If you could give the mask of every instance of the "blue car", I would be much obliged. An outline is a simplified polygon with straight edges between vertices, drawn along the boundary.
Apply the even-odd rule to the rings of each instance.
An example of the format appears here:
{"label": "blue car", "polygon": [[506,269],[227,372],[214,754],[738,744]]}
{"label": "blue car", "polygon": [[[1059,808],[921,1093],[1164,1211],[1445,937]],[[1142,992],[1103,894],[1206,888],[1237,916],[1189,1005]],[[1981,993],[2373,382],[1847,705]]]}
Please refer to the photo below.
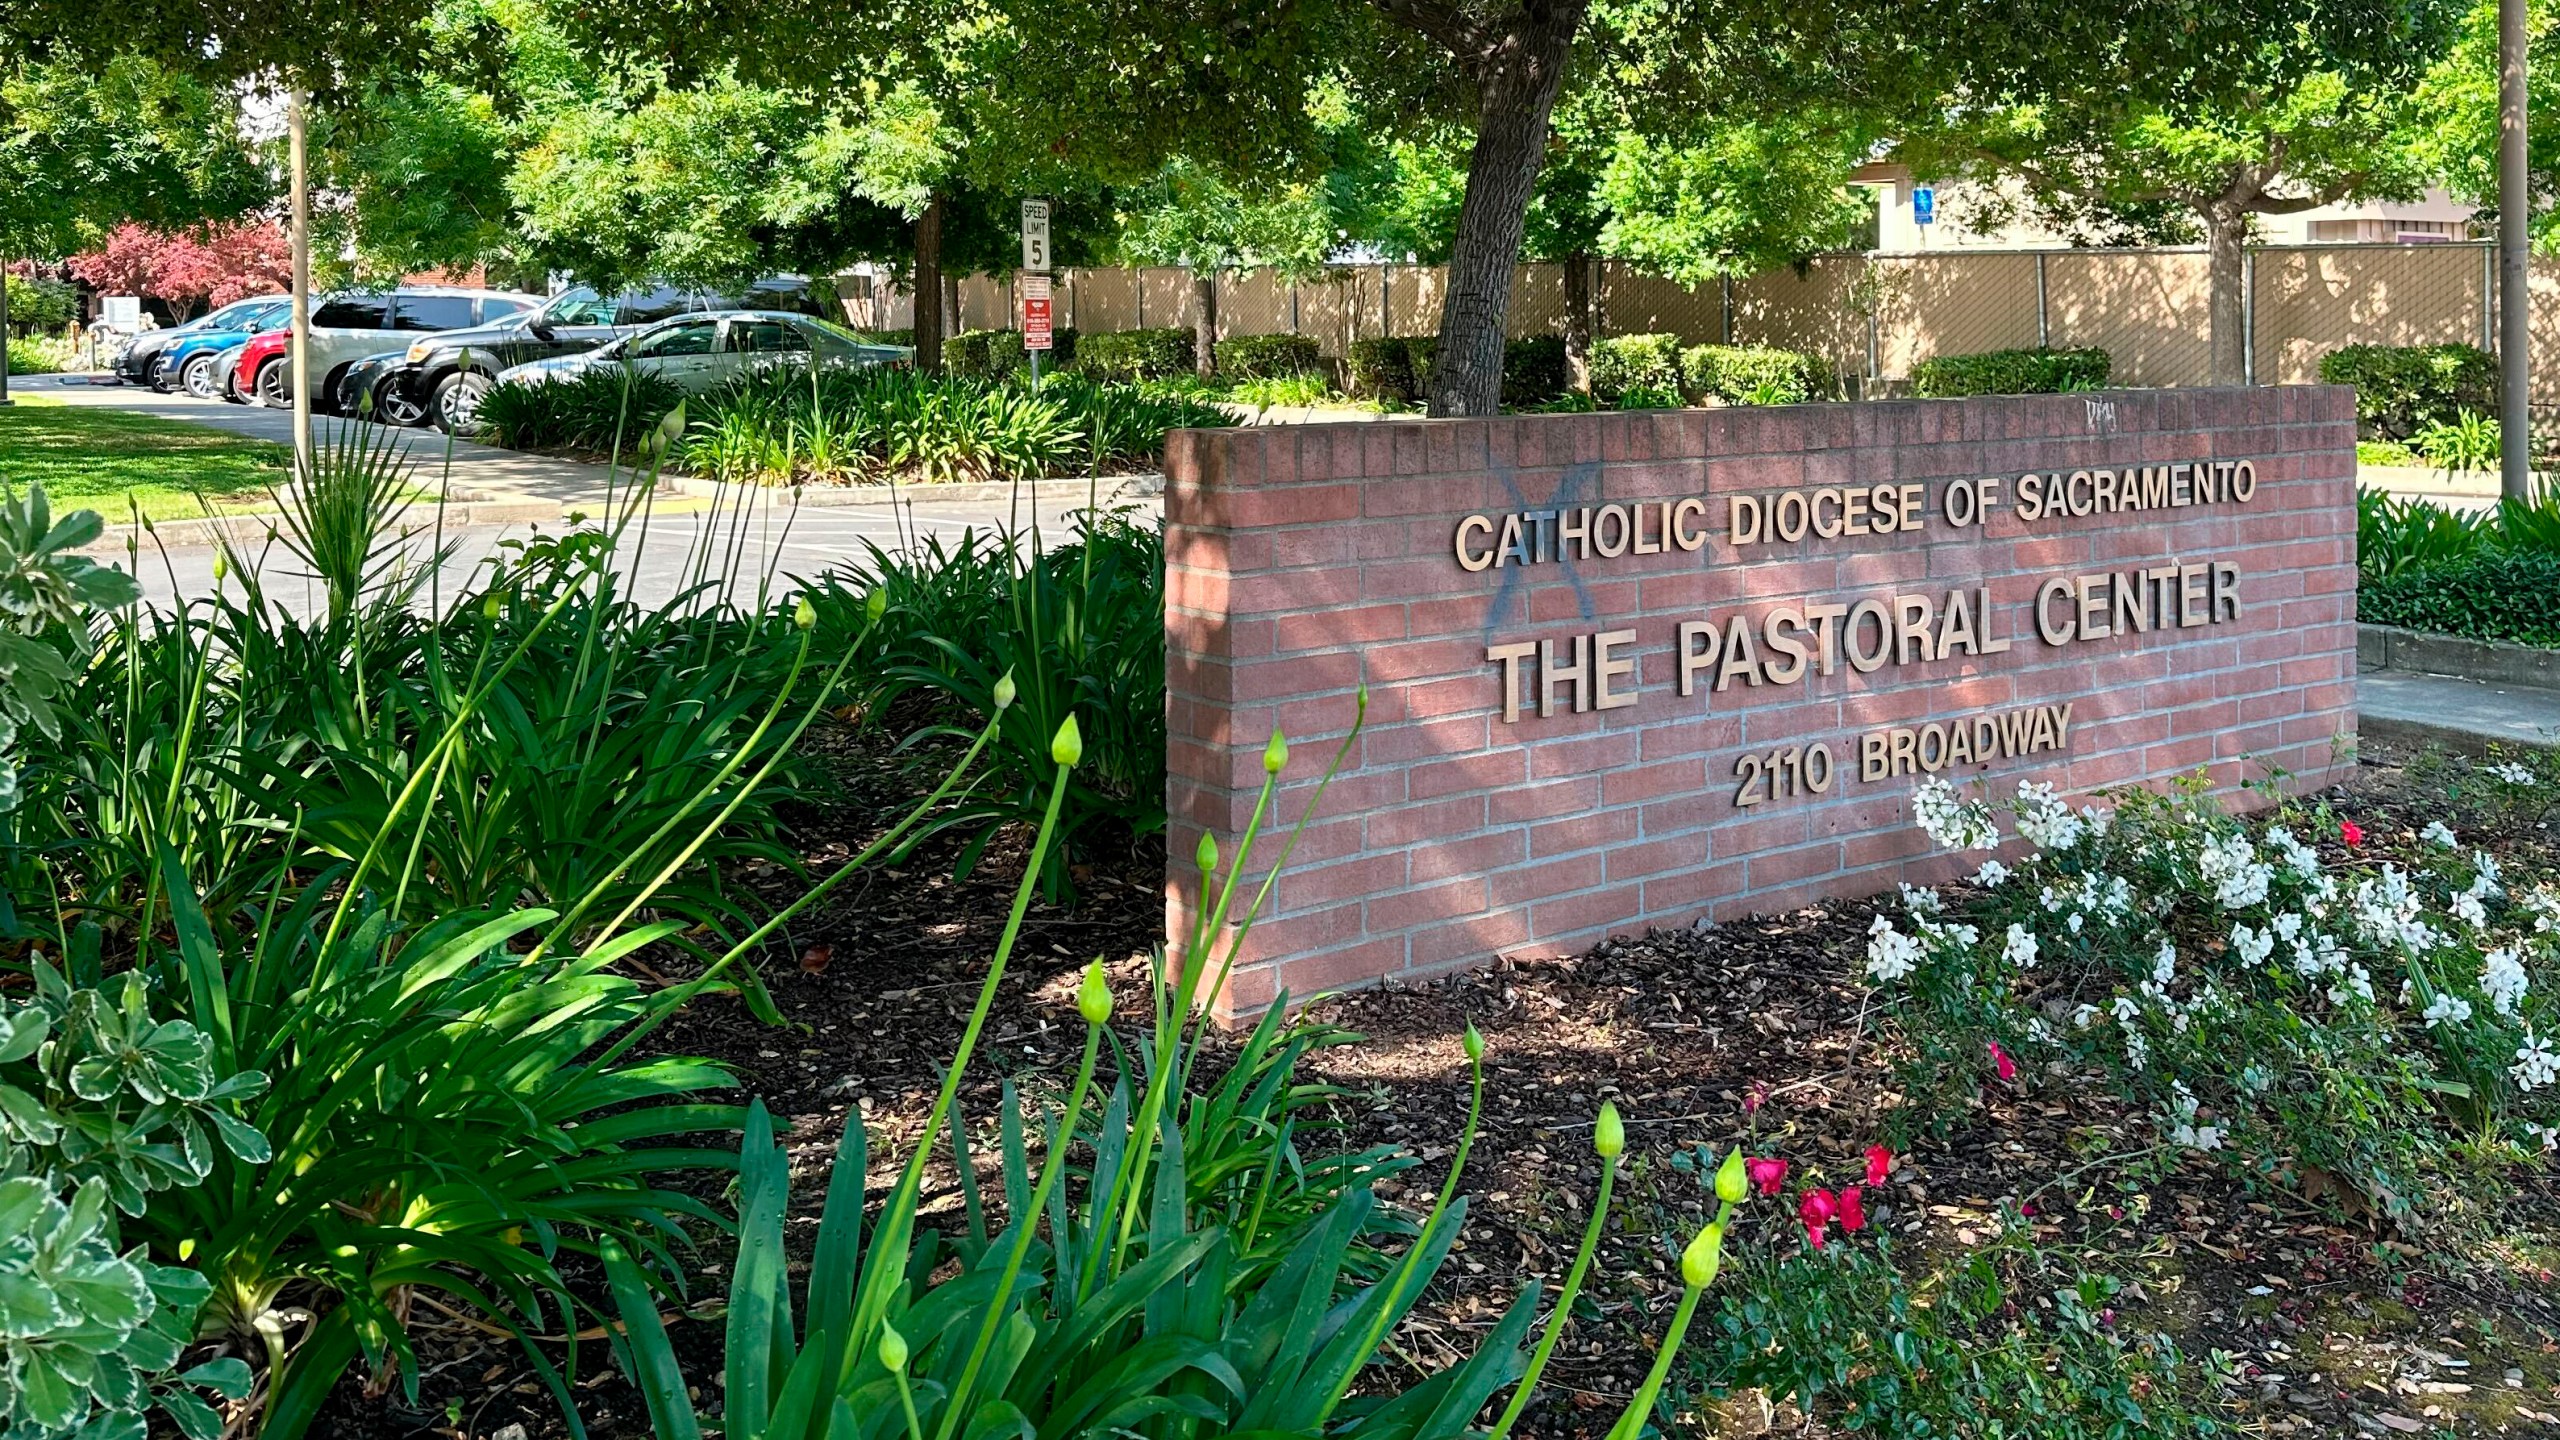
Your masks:
{"label": "blue car", "polygon": [[[162,381],[164,348],[181,337],[232,328],[245,316],[257,310],[290,298],[273,294],[235,302],[193,321],[140,335],[117,362],[116,372],[122,383],[168,388]],[[174,372],[170,372],[170,382],[175,380]]]}
{"label": "blue car", "polygon": [[201,400],[221,397],[227,357],[253,335],[290,323],[290,300],[266,303],[227,320],[223,327],[200,330],[173,339],[163,347],[153,373],[152,388],[165,392],[178,388]]}

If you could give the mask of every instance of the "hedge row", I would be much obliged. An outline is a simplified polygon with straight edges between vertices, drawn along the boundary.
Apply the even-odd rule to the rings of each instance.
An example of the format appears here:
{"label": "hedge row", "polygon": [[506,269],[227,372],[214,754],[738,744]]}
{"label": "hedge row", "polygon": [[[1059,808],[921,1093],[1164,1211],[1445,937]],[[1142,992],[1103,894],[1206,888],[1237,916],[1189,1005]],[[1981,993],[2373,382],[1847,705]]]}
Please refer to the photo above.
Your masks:
{"label": "hedge row", "polygon": [[2498,366],[2495,357],[2473,346],[2458,343],[2409,346],[2350,345],[2323,355],[2318,372],[2324,382],[2356,387],[2360,438],[2402,440],[2432,425],[2454,423],[2465,410],[2492,415],[2497,408]]}
{"label": "hedge row", "polygon": [[[1355,387],[1396,403],[1415,404],[1425,399],[1432,361],[1436,353],[1436,336],[1378,337],[1354,342],[1347,361]],[[1562,338],[1553,336],[1533,336],[1508,339],[1504,351],[1502,401],[1518,409],[1553,403],[1567,391],[1566,351]]]}
{"label": "hedge row", "polygon": [[[1027,352],[1019,332],[1011,330],[975,330],[962,332],[944,339],[943,360],[946,373],[959,378],[998,379],[1027,370]],[[1043,370],[1063,369],[1072,364],[1077,354],[1078,334],[1072,327],[1053,330],[1053,348],[1043,359]]]}
{"label": "hedge row", "polygon": [[1764,346],[1699,345],[1683,348],[1675,335],[1658,333],[1607,338],[1593,345],[1590,380],[1594,397],[1605,404],[1627,408],[1680,405],[1691,400],[1739,404],[1797,404],[1829,397],[1835,383],[1828,363],[1809,353]]}
{"label": "hedge row", "polygon": [[1162,327],[1110,333],[1100,333],[1079,337],[1076,353],[1076,370],[1098,381],[1126,382],[1165,378],[1191,372],[1195,367],[1195,340],[1193,330],[1187,327]]}
{"label": "hedge row", "polygon": [[2560,646],[2560,556],[2547,551],[2483,548],[2457,559],[2361,578],[2357,603],[2359,621],[2491,641],[2506,641],[2546,647]]}
{"label": "hedge row", "polygon": [[1313,337],[1291,334],[1237,336],[1216,342],[1214,353],[1217,375],[1226,380],[1255,380],[1326,374],[1326,368],[1318,342]]}
{"label": "hedge row", "polygon": [[1934,357],[1912,368],[1912,393],[1923,398],[1946,398],[1976,395],[2057,393],[2103,388],[2111,373],[2112,357],[2106,350],[2094,348],[2072,349],[2037,348]]}

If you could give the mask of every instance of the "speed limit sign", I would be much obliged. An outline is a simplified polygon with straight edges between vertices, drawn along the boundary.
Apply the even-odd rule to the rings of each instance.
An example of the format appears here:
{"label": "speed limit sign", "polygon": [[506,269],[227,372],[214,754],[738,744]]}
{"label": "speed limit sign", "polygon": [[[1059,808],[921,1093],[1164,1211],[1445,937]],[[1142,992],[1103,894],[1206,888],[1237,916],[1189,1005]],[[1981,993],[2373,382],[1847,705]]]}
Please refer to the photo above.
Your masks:
{"label": "speed limit sign", "polygon": [[1036,274],[1046,274],[1051,268],[1050,221],[1050,202],[1044,199],[1025,199],[1021,206],[1022,270]]}

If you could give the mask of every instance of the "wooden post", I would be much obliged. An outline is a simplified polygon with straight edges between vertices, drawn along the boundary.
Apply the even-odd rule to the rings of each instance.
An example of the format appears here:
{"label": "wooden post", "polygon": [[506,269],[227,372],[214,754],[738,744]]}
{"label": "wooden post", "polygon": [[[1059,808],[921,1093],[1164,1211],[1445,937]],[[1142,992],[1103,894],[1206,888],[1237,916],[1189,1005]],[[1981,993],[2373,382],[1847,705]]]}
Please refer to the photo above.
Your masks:
{"label": "wooden post", "polygon": [[2529,211],[2531,203],[2527,161],[2527,0],[2499,0],[2500,97],[2499,216],[2501,341],[2499,348],[2503,495],[2521,500],[2530,498],[2530,374]]}

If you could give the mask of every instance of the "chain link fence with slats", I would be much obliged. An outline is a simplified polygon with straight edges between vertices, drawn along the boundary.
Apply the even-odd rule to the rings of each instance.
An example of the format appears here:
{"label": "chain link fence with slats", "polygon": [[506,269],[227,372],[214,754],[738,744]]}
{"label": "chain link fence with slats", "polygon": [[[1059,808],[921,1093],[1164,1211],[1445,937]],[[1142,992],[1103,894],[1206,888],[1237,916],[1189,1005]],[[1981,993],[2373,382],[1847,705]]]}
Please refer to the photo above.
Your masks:
{"label": "chain link fence with slats", "polygon": [[[1931,357],[2042,345],[2107,349],[2117,383],[2138,386],[2203,385],[2208,376],[2208,261],[2195,249],[2007,251],[1827,257],[1745,278],[1693,286],[1645,274],[1618,261],[1596,262],[1592,278],[1595,332],[1602,336],[1668,332],[1688,343],[1764,344],[1814,352],[1868,388],[1890,390]],[[2248,255],[2249,373],[2261,384],[2315,381],[2320,357],[2344,345],[2461,342],[2494,348],[2494,248],[2466,242],[2428,245],[2307,245],[2257,248]],[[1441,267],[1372,263],[1294,278],[1270,271],[1224,272],[1215,281],[1219,337],[1290,332],[1314,337],[1326,357],[1340,363],[1360,339],[1435,334],[1446,281]],[[1054,286],[1056,323],[1088,333],[1195,324],[1193,277],[1176,267],[1064,270]],[[2560,261],[2535,263],[2532,289],[2536,406],[2560,408]],[[1508,324],[1513,335],[1560,334],[1564,327],[1564,268],[1543,263],[1518,269]],[[1010,278],[971,276],[959,282],[955,329],[1011,328],[1018,323],[1019,291]],[[912,309],[866,288],[857,324],[908,324]]]}

